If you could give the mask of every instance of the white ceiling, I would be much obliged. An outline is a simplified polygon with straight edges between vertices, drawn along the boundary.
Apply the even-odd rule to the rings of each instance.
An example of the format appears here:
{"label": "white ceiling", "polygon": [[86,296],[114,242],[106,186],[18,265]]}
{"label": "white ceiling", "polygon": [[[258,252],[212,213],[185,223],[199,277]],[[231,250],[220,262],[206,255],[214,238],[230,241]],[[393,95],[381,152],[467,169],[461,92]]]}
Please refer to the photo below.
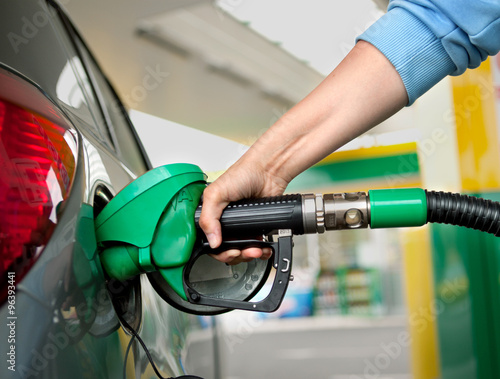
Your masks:
{"label": "white ceiling", "polygon": [[217,4],[227,12],[270,40],[275,42],[283,48],[304,61],[324,75],[328,75],[344,57],[353,46],[356,37],[383,14],[383,13],[372,0],[331,1],[319,0],[297,1],[275,0],[254,0],[250,1],[236,0],[218,0]]}
{"label": "white ceiling", "polygon": [[[382,14],[371,0],[354,0],[342,2],[319,0],[300,1],[272,0],[219,0],[215,2],[206,0],[72,0],[65,3],[66,9],[127,105],[131,108],[249,145],[256,139],[290,107],[314,88],[340,61],[354,44],[355,38]],[[395,122],[391,121],[378,128],[383,131],[413,126],[404,111]]]}

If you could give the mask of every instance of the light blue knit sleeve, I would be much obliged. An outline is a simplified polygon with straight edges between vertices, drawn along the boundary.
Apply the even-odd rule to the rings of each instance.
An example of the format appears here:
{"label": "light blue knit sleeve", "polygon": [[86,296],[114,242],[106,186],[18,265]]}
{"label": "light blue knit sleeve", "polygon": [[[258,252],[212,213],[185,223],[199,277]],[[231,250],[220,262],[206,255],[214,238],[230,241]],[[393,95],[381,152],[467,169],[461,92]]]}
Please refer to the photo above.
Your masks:
{"label": "light blue knit sleeve", "polygon": [[460,75],[468,68],[475,68],[490,55],[496,55],[500,49],[500,0],[393,0],[389,3],[388,12],[356,39],[367,41],[379,49],[391,62],[399,73],[407,90],[410,105],[420,96],[448,75]]}

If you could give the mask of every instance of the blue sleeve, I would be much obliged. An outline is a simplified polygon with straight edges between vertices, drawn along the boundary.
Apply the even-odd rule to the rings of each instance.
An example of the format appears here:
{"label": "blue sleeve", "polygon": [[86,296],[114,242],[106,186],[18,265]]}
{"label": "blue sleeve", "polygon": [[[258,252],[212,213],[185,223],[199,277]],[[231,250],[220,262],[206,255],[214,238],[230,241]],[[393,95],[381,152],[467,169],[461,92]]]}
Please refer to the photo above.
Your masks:
{"label": "blue sleeve", "polygon": [[448,75],[460,75],[468,68],[475,68],[490,55],[496,55],[500,49],[500,0],[391,0],[387,13],[361,35],[357,40],[365,40],[379,49],[391,62],[399,73],[407,90],[410,105],[420,96]]}

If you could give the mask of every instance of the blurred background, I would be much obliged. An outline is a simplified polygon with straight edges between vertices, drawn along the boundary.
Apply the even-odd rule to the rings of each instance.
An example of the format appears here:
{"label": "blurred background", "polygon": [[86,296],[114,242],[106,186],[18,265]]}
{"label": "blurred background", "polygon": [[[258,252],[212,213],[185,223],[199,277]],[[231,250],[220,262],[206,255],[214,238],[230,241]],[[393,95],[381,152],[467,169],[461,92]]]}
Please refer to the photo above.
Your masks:
{"label": "blurred background", "polygon": [[[348,379],[353,378],[492,378],[500,376],[500,275],[499,244],[492,236],[440,224],[424,228],[345,231],[295,238],[293,281],[280,311],[270,314],[234,312],[215,318],[221,334],[220,346],[224,354],[224,377],[232,379],[267,377]],[[265,0],[141,0],[65,0],[64,5],[127,106],[154,166],[183,161],[199,165],[213,180],[244,153],[250,144],[329,74],[355,44],[355,38],[384,13],[385,1],[357,0],[345,2]],[[287,192],[337,192],[400,187],[415,187],[467,193],[500,201],[499,129],[500,105],[500,57],[496,56],[461,77],[445,79],[413,105],[337,151],[295,179]]]}

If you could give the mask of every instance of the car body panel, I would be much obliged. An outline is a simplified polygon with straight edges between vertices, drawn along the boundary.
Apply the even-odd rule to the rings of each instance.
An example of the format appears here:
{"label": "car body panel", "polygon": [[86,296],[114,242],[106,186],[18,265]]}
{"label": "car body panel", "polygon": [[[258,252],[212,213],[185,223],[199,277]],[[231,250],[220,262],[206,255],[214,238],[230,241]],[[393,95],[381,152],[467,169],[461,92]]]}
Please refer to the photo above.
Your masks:
{"label": "car body panel", "polygon": [[[0,320],[15,323],[15,342],[7,345],[9,329],[0,328],[0,353],[5,357],[14,350],[14,372],[4,358],[0,360],[0,376],[10,378],[122,378],[125,352],[131,337],[120,325],[120,316],[137,329],[163,375],[176,376],[186,373],[214,377],[216,357],[212,344],[213,333],[208,329],[206,348],[201,359],[190,357],[190,367],[183,367],[189,355],[190,333],[201,330],[199,318],[178,311],[167,304],[156,294],[145,276],[126,283],[107,281],[100,265],[94,231],[94,217],[110,198],[151,167],[121,105],[102,73],[78,35],[56,4],[44,1],[8,0],[1,5],[0,34],[7,37],[0,39],[0,66],[32,84],[65,115],[76,130],[78,139],[77,164],[69,196],[61,207],[53,234],[34,265],[21,281],[16,282],[15,305],[15,319],[9,314],[6,304],[0,305]],[[155,376],[143,350],[135,341],[128,358],[127,377],[150,378]]]}

